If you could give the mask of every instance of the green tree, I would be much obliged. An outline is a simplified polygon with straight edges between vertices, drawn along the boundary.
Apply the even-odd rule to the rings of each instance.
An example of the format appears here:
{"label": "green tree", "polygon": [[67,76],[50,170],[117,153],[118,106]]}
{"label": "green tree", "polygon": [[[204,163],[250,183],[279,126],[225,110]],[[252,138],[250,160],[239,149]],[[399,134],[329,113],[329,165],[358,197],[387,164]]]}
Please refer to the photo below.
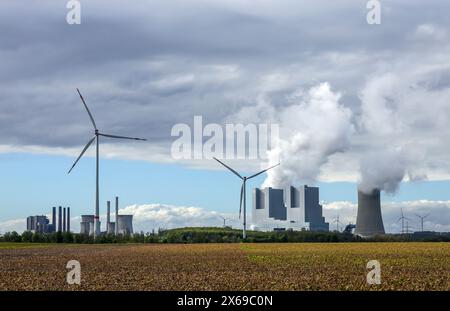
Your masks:
{"label": "green tree", "polygon": [[27,230],[22,233],[22,241],[24,242],[28,242],[28,243],[32,242],[32,238],[33,234],[32,232]]}

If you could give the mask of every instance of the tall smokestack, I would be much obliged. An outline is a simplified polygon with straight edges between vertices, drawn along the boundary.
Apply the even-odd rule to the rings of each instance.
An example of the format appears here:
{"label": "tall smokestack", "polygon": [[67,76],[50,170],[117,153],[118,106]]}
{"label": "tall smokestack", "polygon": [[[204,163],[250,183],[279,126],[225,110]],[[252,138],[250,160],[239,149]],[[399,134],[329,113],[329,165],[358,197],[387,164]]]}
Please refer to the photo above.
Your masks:
{"label": "tall smokestack", "polygon": [[66,209],[64,206],[63,211],[63,232],[66,232]]}
{"label": "tall smokestack", "polygon": [[107,217],[106,230],[107,234],[109,232],[110,220],[110,201],[107,201]]}
{"label": "tall smokestack", "polygon": [[52,220],[53,230],[56,231],[56,207],[53,207],[52,210]]}
{"label": "tall smokestack", "polygon": [[70,207],[67,207],[66,227],[67,232],[70,232]]}
{"label": "tall smokestack", "polygon": [[385,234],[385,232],[381,213],[380,196],[380,189],[375,189],[369,194],[367,194],[358,189],[358,206],[356,226],[355,230],[355,234],[365,237],[368,237],[376,235]]}
{"label": "tall smokestack", "polygon": [[58,232],[61,232],[62,230],[62,208],[60,205],[58,208]]}
{"label": "tall smokestack", "polygon": [[118,235],[118,212],[119,198],[117,195],[115,199],[116,200],[115,203],[115,235]]}

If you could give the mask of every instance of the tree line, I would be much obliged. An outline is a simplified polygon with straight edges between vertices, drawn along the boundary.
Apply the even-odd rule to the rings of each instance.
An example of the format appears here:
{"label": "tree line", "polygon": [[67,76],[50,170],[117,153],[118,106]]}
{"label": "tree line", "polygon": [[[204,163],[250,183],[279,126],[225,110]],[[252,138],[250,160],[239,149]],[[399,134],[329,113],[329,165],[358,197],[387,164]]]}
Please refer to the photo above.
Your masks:
{"label": "tree line", "polygon": [[0,242],[49,243],[75,243],[79,244],[96,243],[227,243],[250,242],[256,243],[295,242],[394,242],[417,241],[450,241],[449,235],[436,235],[436,236],[418,239],[411,235],[402,234],[377,236],[365,239],[348,233],[336,232],[292,231],[294,230],[265,232],[257,231],[247,231],[247,239],[243,240],[241,230],[228,228],[202,227],[200,228],[183,228],[166,230],[160,229],[156,232],[152,231],[147,233],[142,232],[129,235],[115,235],[111,234],[98,236],[94,240],[93,236],[68,232],[42,233],[27,231],[20,234],[14,231],[3,234],[0,238]]}

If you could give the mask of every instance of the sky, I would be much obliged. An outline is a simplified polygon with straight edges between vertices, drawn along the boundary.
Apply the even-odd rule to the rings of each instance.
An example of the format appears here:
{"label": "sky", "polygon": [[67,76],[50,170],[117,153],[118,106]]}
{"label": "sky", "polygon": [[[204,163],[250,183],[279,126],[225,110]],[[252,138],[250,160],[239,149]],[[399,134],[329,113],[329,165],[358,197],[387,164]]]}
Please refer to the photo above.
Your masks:
{"label": "sky", "polygon": [[226,163],[249,175],[280,160],[282,166],[249,181],[247,205],[251,206],[251,187],[317,184],[327,221],[332,222],[339,214],[342,223],[355,222],[357,189],[382,188],[383,218],[387,232],[399,232],[400,208],[410,219],[411,227],[418,231],[420,215],[430,214],[424,223],[427,230],[450,231],[450,130],[450,27],[448,1],[382,1],[380,25],[371,25],[366,22],[367,1],[229,0],[197,0],[135,1],[124,6],[123,1],[81,1],[81,25],[69,25],[66,21],[67,1],[47,0],[36,2],[18,0],[0,2],[0,204],[0,232],[25,229],[25,216],[50,213],[52,206],[71,206],[75,231],[79,215],[93,213],[95,198],[95,171],[94,148],[90,148],[71,173],[67,172],[93,134],[92,126],[75,89],[81,90],[100,130],[107,133],[148,138],[147,142],[101,139],[101,214],[105,214],[106,202],[119,195],[121,211],[134,213],[136,230],[192,225],[221,225],[220,215],[234,219],[231,224],[238,228],[239,180],[212,159],[175,159],[171,153],[173,126],[179,123],[193,124],[194,116],[202,116],[204,124],[248,123],[276,123],[280,125],[280,137],[265,159],[230,160]]}

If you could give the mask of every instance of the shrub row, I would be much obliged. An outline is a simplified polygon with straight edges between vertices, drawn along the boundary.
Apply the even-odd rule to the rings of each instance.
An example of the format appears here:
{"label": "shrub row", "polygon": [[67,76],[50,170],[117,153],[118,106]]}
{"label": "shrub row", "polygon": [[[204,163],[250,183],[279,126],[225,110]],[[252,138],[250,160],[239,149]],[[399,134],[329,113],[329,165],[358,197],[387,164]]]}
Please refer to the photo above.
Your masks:
{"label": "shrub row", "polygon": [[[160,230],[156,233],[136,233],[132,235],[102,235],[95,239],[91,236],[67,232],[63,233],[59,232],[44,234],[25,231],[21,235],[14,231],[6,233],[0,237],[0,242],[55,243],[146,243],[232,243],[243,242],[242,235],[242,231],[229,228],[211,228],[204,227],[200,228],[183,228],[167,230]],[[394,242],[417,241],[450,241],[450,236],[438,235],[421,239],[417,239],[412,235],[388,235],[378,236],[366,239],[346,233],[336,232],[295,231],[289,230],[288,231],[272,232],[248,231],[245,242],[263,243],[282,242],[357,242],[365,241],[368,242]]]}

